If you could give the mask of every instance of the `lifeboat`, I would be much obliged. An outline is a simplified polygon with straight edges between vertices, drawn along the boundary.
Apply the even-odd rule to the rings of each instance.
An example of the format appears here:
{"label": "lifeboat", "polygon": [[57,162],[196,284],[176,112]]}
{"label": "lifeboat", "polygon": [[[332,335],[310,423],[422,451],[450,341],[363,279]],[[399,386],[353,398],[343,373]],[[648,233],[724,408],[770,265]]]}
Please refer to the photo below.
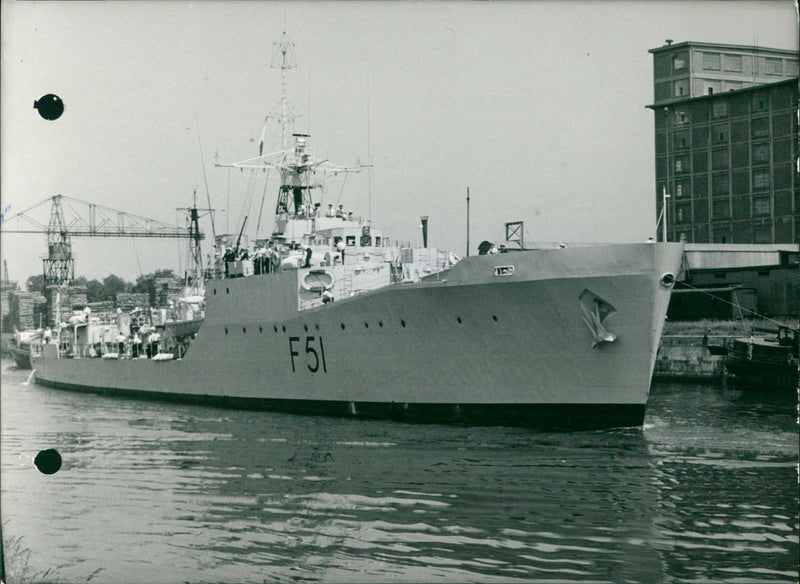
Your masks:
{"label": "lifeboat", "polygon": [[312,270],[303,275],[301,282],[301,285],[304,290],[312,292],[321,292],[333,288],[335,281],[334,275],[330,272],[326,270]]}

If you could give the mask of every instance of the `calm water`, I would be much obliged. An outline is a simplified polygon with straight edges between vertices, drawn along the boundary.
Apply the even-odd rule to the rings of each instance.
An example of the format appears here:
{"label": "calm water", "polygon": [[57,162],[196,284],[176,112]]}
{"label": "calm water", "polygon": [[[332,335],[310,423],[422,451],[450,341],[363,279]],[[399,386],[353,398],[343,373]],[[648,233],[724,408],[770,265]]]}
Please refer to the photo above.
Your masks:
{"label": "calm water", "polygon": [[[798,582],[798,433],[794,398],[778,400],[717,387],[660,384],[654,387],[644,428],[580,433],[538,433],[522,429],[425,426],[234,411],[85,395],[25,384],[27,374],[2,361],[2,515],[8,581],[107,582],[460,582],[531,581],[554,582]],[[61,452],[65,463],[58,473],[44,476],[31,463],[37,451],[51,447]]]}

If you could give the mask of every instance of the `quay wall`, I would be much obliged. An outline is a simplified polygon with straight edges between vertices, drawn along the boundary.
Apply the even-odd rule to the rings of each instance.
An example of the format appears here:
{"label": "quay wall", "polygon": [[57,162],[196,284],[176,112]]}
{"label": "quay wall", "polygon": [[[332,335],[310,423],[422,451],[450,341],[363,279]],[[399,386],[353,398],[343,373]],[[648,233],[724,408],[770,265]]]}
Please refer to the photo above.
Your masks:
{"label": "quay wall", "polygon": [[[712,355],[707,347],[703,343],[703,335],[670,335],[664,334],[662,338],[657,356],[653,377],[660,380],[695,382],[700,381],[721,382],[725,375],[724,356]],[[724,346],[734,335],[708,335],[708,344],[718,346]]]}

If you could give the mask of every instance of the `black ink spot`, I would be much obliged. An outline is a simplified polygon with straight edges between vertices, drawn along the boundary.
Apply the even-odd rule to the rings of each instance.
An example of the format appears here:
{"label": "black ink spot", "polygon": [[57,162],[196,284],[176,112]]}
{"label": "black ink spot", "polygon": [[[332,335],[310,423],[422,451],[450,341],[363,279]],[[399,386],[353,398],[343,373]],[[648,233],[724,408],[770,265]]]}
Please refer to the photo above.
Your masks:
{"label": "black ink spot", "polygon": [[34,101],[34,108],[38,110],[41,117],[50,121],[58,119],[64,113],[64,106],[63,102],[59,96],[52,94],[46,94],[37,101]]}
{"label": "black ink spot", "polygon": [[39,452],[35,458],[34,463],[38,470],[44,474],[54,474],[61,468],[62,462],[61,455],[54,449],[46,449]]}

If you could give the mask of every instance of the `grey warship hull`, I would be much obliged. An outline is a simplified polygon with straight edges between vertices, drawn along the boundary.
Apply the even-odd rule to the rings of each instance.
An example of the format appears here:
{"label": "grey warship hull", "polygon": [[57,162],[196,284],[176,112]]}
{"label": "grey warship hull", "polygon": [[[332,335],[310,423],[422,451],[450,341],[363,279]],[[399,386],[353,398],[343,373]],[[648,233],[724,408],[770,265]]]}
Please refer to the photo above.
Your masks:
{"label": "grey warship hull", "polygon": [[229,407],[251,408],[296,413],[433,422],[516,425],[576,429],[642,425],[659,338],[683,248],[678,244],[621,244],[524,251],[464,258],[434,283],[395,284],[301,310],[297,302],[304,269],[244,278],[212,280],[206,283],[206,318],[186,355],[177,360],[63,358],[53,345],[45,345],[31,357],[37,383],[56,388]]}

